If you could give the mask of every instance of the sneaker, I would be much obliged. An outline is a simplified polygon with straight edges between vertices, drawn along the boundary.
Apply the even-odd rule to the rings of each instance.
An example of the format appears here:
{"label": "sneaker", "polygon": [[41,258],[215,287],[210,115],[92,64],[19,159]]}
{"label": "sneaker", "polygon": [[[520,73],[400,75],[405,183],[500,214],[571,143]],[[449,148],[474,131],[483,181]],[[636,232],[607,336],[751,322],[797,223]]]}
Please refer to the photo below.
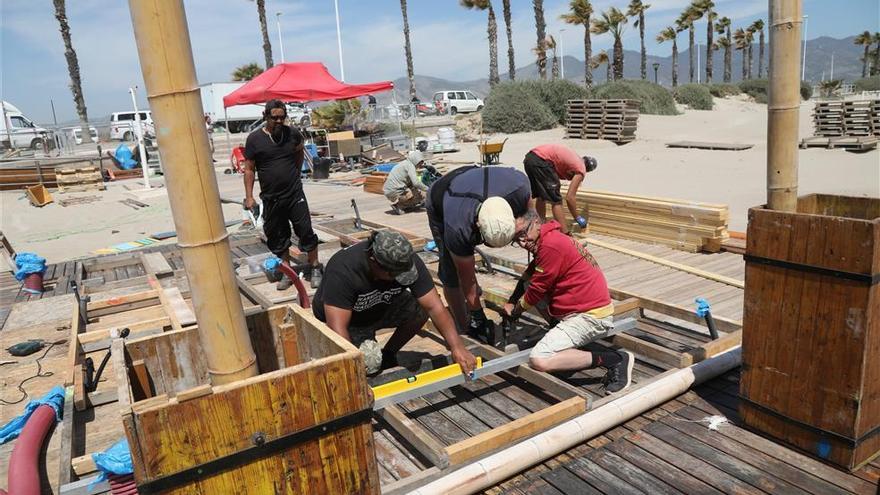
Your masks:
{"label": "sneaker", "polygon": [[385,370],[396,367],[399,365],[395,354],[387,353],[383,348],[382,353],[381,370]]}
{"label": "sneaker", "polygon": [[319,287],[322,281],[323,271],[323,265],[319,264],[311,268],[311,273],[309,279],[311,288],[316,289]]}
{"label": "sneaker", "polygon": [[621,349],[619,353],[622,359],[620,363],[608,369],[607,373],[603,379],[603,384],[607,394],[611,394],[619,392],[629,387],[631,383],[632,372],[635,359],[632,353]]}
{"label": "sneaker", "polygon": [[286,275],[283,275],[280,281],[279,280],[275,288],[279,291],[283,291],[289,289],[293,283],[291,278]]}
{"label": "sneaker", "polygon": [[391,214],[394,215],[402,215],[405,213],[404,212],[401,208],[396,205],[392,205],[391,210]]}

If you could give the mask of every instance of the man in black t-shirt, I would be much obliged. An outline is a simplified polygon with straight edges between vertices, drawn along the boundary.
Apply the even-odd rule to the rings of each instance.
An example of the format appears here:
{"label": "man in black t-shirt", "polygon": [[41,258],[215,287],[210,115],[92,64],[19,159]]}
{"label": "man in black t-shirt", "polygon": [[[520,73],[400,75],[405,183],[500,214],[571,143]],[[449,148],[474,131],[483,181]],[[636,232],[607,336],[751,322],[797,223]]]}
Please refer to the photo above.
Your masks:
{"label": "man in black t-shirt", "polygon": [[[412,245],[403,235],[394,231],[377,231],[368,239],[334,254],[327,264],[323,282],[313,299],[313,314],[340,335],[359,347],[364,354],[368,375],[397,365],[396,354],[423,326],[429,317],[446,341],[454,361],[461,366],[463,373],[467,374],[475,368],[475,358],[465,347],[457,332],[450,314],[441,301],[430,274],[422,260],[413,253]],[[375,341],[375,332],[383,328],[397,328],[381,351]]]}
{"label": "man in black t-shirt", "polygon": [[[245,208],[250,209],[256,204],[253,196],[254,172],[258,174],[263,205],[264,230],[270,251],[288,264],[291,232],[291,224],[298,239],[300,251],[307,253],[310,269],[304,274],[314,288],[320,285],[322,269],[317,256],[318,238],[312,228],[309,209],[301,181],[301,169],[304,157],[304,136],[296,129],[284,124],[287,114],[285,104],[279,100],[271,100],[266,103],[264,112],[265,126],[250,133],[246,141],[244,154],[245,160],[244,182],[245,190]],[[278,290],[286,290],[293,282],[285,275],[278,284]]]}

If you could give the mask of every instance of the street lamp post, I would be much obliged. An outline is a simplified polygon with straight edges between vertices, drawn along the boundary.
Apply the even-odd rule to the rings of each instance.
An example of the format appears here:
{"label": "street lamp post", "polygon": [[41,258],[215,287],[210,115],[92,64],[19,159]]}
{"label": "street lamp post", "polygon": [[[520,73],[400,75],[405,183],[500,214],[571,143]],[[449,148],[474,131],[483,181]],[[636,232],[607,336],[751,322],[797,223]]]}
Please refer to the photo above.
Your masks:
{"label": "street lamp post", "polygon": [[341,40],[340,21],[338,5],[338,0],[334,0],[336,23],[337,34],[338,52],[340,69],[341,81],[345,83],[345,76],[343,58],[342,44]]}
{"label": "street lamp post", "polygon": [[562,33],[565,32],[565,28],[559,29],[559,43],[560,61],[560,65],[561,79],[565,80],[564,61],[564,50],[563,37]]}
{"label": "street lamp post", "polygon": [[808,15],[803,15],[804,25],[803,53],[802,56],[803,57],[802,64],[802,72],[801,81],[805,80],[805,65],[806,55],[807,37]]}
{"label": "street lamp post", "polygon": [[277,26],[278,36],[280,51],[281,63],[285,62],[284,50],[283,46],[282,33],[280,22],[280,18],[282,14],[281,12],[276,12],[276,22]]}
{"label": "street lamp post", "polygon": [[658,71],[660,67],[660,63],[655,61],[652,65],[654,72],[655,80],[655,84],[659,84],[658,79]]}

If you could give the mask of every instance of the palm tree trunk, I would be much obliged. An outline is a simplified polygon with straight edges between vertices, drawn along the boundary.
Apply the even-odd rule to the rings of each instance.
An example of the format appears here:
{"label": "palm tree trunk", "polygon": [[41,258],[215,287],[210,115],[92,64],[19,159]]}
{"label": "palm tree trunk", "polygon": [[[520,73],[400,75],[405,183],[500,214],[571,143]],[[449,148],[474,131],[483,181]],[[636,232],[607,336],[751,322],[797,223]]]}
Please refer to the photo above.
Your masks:
{"label": "palm tree trunk", "polygon": [[492,87],[500,81],[498,69],[498,58],[497,35],[497,24],[494,9],[489,1],[488,10],[488,23],[487,32],[489,40],[489,59],[490,63],[489,70],[489,82]]}
{"label": "palm tree trunk", "polygon": [[55,12],[55,16],[59,24],[60,31],[65,48],[65,57],[67,62],[70,79],[70,87],[81,126],[81,133],[83,142],[92,142],[91,134],[89,129],[87,111],[83,96],[80,72],[77,55],[72,45],[69,25],[66,12],[65,0],[53,0]]}
{"label": "palm tree trunk", "polygon": [[672,87],[677,87],[678,83],[678,54],[677,43],[675,39],[673,39],[672,63]]}
{"label": "palm tree trunk", "polygon": [[727,45],[725,46],[724,63],[724,82],[727,83],[731,82],[732,76],[732,52],[733,48],[732,41],[732,37],[730,28],[728,26],[726,35],[727,41]]}
{"label": "palm tree trunk", "polygon": [[759,34],[759,55],[758,74],[758,78],[761,79],[764,77],[764,55],[765,39],[763,30],[761,30]]}
{"label": "palm tree trunk", "polygon": [[503,0],[503,15],[506,27],[506,32],[508,43],[508,75],[510,80],[514,80],[516,71],[512,33],[512,28],[511,11],[510,0]]}
{"label": "palm tree trunk", "polygon": [[585,22],[584,48],[585,72],[585,87],[589,89],[593,84],[593,79],[592,68],[590,64],[590,61],[592,57],[591,42],[591,36],[589,26],[589,17]]}
{"label": "palm tree trunk", "polygon": [[407,7],[406,0],[400,0],[401,9],[403,20],[403,26],[405,41],[405,52],[407,71],[407,75],[409,83],[409,94],[411,99],[416,97],[416,89],[414,79],[413,59],[412,54],[410,38],[410,31],[408,22]]}
{"label": "palm tree trunk", "polygon": [[752,75],[753,57],[752,43],[750,43],[748,47],[748,54],[747,52],[748,58],[748,66],[747,75],[748,79],[752,79]]}
{"label": "palm tree trunk", "polygon": [[613,61],[614,77],[615,80],[619,80],[623,78],[623,72],[624,56],[622,44],[620,37],[616,37],[614,43]]}
{"label": "palm tree trunk", "polygon": [[645,41],[645,25],[644,21],[645,17],[643,11],[639,13],[639,26],[640,30],[641,52],[641,59],[640,63],[641,79],[646,81],[647,77],[647,59]]}
{"label": "palm tree trunk", "polygon": [[551,76],[553,80],[559,79],[560,75],[560,68],[559,59],[558,55],[554,52],[552,59]]}
{"label": "palm tree trunk", "polygon": [[706,65],[706,83],[711,83],[713,75],[713,43],[714,27],[710,16],[707,20],[707,42]]}
{"label": "palm tree trunk", "polygon": [[872,70],[871,75],[880,73],[880,40],[877,41],[877,46],[874,52],[874,62]]}
{"label": "palm tree trunk", "polygon": [[546,27],[543,9],[543,0],[533,0],[533,5],[535,16],[537,40],[537,57],[539,61],[542,60],[545,62],[537,64],[541,80],[546,79],[546,52],[544,46],[544,42],[546,35]]}
{"label": "palm tree trunk", "polygon": [[695,54],[694,50],[695,42],[695,30],[692,24],[689,30],[689,82],[692,83],[694,82],[695,74]]}
{"label": "palm tree trunk", "polygon": [[612,80],[612,60],[608,60],[606,64],[606,82],[611,82]]}
{"label": "palm tree trunk", "polygon": [[744,47],[742,47],[742,80],[748,80],[748,66],[747,49]]}
{"label": "palm tree trunk", "polygon": [[867,70],[868,66],[869,54],[870,43],[868,43],[867,45],[866,43],[864,50],[863,61],[862,78],[868,77],[867,76]]}
{"label": "palm tree trunk", "polygon": [[256,0],[259,20],[263,41],[263,46],[266,68],[267,70],[273,66],[272,50],[268,32],[265,8],[265,0]]}

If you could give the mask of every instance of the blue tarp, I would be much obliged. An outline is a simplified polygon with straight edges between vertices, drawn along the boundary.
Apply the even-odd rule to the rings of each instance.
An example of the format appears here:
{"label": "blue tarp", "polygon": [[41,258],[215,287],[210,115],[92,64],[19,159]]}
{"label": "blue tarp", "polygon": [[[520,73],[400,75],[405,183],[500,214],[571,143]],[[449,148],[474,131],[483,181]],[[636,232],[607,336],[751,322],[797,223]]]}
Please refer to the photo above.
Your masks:
{"label": "blue tarp", "polygon": [[99,477],[92,485],[108,478],[108,474],[124,475],[133,473],[133,466],[129,446],[126,439],[122,439],[105,451],[92,454],[92,458],[100,473]]}
{"label": "blue tarp", "polygon": [[17,269],[15,273],[15,278],[20,282],[30,274],[35,273],[44,273],[46,270],[46,259],[33,253],[18,253],[15,257],[15,261]]}
{"label": "blue tarp", "polygon": [[121,167],[125,170],[129,170],[133,169],[137,166],[137,162],[133,158],[133,154],[131,150],[122,142],[116,149],[114,153],[115,158],[119,163]]}
{"label": "blue tarp", "polygon": [[41,405],[46,404],[52,406],[55,410],[57,420],[61,419],[65,395],[64,390],[61,386],[56,386],[41,398],[30,401],[26,406],[23,413],[9,422],[0,429],[0,444],[3,444],[18,437],[33,412]]}

